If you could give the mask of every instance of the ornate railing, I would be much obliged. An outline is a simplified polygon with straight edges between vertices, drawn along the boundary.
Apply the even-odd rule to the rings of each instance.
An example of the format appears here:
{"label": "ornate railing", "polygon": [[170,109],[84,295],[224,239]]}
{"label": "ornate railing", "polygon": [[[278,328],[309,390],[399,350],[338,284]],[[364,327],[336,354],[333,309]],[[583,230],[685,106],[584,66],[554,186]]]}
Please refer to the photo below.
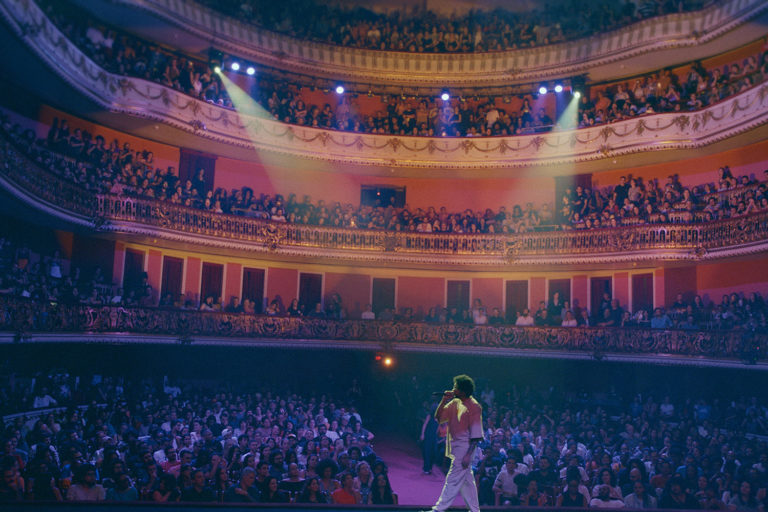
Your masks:
{"label": "ornate railing", "polygon": [[319,340],[379,342],[383,344],[402,343],[451,347],[478,347],[574,351],[590,353],[661,354],[715,358],[755,358],[768,347],[768,333],[749,330],[705,331],[665,330],[637,328],[568,328],[550,327],[480,326],[453,324],[408,323],[379,321],[340,321],[312,318],[276,317],[147,308],[103,307],[39,304],[29,300],[0,298],[0,330],[13,332],[20,343],[33,332],[77,333],[127,333],[177,336],[182,343],[201,336],[223,338],[256,338],[279,340]]}
{"label": "ornate railing", "polygon": [[420,263],[449,262],[461,264],[570,263],[592,259],[601,261],[616,260],[635,261],[663,257],[677,259],[703,259],[762,251],[768,241],[768,211],[733,219],[693,224],[655,224],[584,230],[535,232],[511,235],[501,234],[443,234],[323,227],[275,222],[237,215],[222,214],[157,200],[92,193],[54,174],[56,166],[46,170],[25,156],[7,140],[0,151],[0,182],[12,194],[55,215],[61,212],[77,215],[87,220],[90,226],[100,231],[124,234],[146,235],[191,243],[306,256],[325,256],[381,262],[392,260]]}
{"label": "ornate railing", "polygon": [[[186,0],[119,0],[123,3],[148,10],[185,29],[208,39],[213,31],[221,49],[266,65],[299,73],[367,84],[371,83],[421,86],[426,88],[507,85],[511,83],[532,82],[555,77],[561,78],[589,72],[592,78],[606,79],[616,76],[617,69],[608,67],[610,63],[637,55],[687,46],[693,55],[709,43],[743,25],[768,7],[762,0],[732,0],[720,1],[700,11],[662,16],[642,21],[614,31],[564,43],[517,50],[472,54],[426,54],[358,49],[305,41],[267,31]],[[742,44],[763,36],[759,27],[747,26],[735,37],[745,37]],[[660,55],[654,62],[657,67],[679,64]],[[690,57],[701,58],[709,56],[705,54]],[[721,53],[722,46],[711,53]]]}
{"label": "ornate railing", "polygon": [[508,169],[614,158],[619,155],[662,150],[700,148],[751,130],[768,122],[768,85],[760,84],[700,111],[643,116],[607,125],[575,130],[508,137],[458,138],[390,136],[330,131],[289,125],[272,120],[237,112],[198,100],[157,83],[108,73],[83,54],[55,27],[33,1],[6,0],[0,3],[0,13],[23,41],[63,80],[108,111],[124,113],[157,121],[211,140],[242,147],[305,158],[352,164],[407,167],[440,169]]}
{"label": "ornate railing", "polygon": [[273,222],[233,215],[220,214],[159,201],[100,195],[98,199],[98,215],[110,221],[136,223],[198,235],[236,240],[264,245],[272,250],[289,247],[441,255],[467,255],[504,257],[509,258],[566,255],[572,256],[670,249],[677,251],[686,250],[696,257],[703,257],[710,250],[768,240],[768,211],[736,219],[699,224],[660,224],[575,231],[537,232],[513,235],[471,234],[432,234],[332,228]]}

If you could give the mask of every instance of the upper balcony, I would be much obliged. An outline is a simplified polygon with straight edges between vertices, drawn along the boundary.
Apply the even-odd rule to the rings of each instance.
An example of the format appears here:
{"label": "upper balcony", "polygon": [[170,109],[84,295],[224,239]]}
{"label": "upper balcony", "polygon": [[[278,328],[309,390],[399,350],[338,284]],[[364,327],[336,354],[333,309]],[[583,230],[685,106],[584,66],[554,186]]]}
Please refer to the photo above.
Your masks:
{"label": "upper balcony", "polygon": [[[205,7],[193,1],[167,0],[120,0],[121,9],[102,5],[99,9],[101,15],[117,23],[125,13],[125,6],[146,11],[170,24],[184,29],[186,39],[196,38],[189,48],[209,46],[212,35],[217,48],[264,65],[300,74],[364,84],[392,84],[405,87],[487,87],[534,82],[585,74],[594,82],[636,74],[718,54],[763,36],[768,4],[762,0],[731,0],[716,2],[699,11],[665,15],[644,20],[616,30],[577,40],[523,49],[478,53],[417,53],[348,48],[340,46],[302,40],[268,31]],[[179,40],[159,31],[139,28],[137,33],[178,46]]]}
{"label": "upper balcony", "polygon": [[291,125],[207,103],[157,83],[113,74],[102,69],[65,38],[34,2],[9,2],[2,4],[1,13],[24,43],[62,80],[103,109],[127,121],[138,118],[155,122],[171,131],[156,129],[154,138],[178,145],[179,133],[195,139],[195,147],[215,153],[251,160],[255,151],[354,166],[393,167],[419,169],[459,170],[503,172],[512,168],[537,167],[561,174],[583,172],[576,164],[585,163],[606,164],[620,155],[635,155],[643,163],[679,158],[686,150],[708,150],[719,142],[718,149],[725,149],[764,139],[768,117],[768,87],[760,84],[702,110],[648,115],[597,127],[509,137],[458,138],[397,136],[339,132]]}

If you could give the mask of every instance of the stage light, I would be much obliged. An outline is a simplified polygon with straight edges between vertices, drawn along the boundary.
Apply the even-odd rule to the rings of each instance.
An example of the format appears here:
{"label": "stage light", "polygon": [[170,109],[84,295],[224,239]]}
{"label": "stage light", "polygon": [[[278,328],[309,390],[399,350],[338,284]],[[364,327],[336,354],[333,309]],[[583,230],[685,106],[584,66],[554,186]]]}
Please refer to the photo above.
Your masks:
{"label": "stage light", "polygon": [[574,93],[574,97],[577,98],[577,99],[581,97],[581,93],[579,91],[575,91]]}
{"label": "stage light", "polygon": [[558,93],[562,92],[563,88],[564,87],[560,84],[556,84],[554,89],[556,93]]}
{"label": "stage light", "polygon": [[540,86],[539,90],[538,90],[540,95],[541,93],[542,95],[547,93],[547,88],[544,86]]}
{"label": "stage light", "polygon": [[450,96],[448,92],[442,92],[441,96],[440,96],[443,101],[448,101],[450,98]]}
{"label": "stage light", "polygon": [[221,69],[220,66],[215,66],[214,68],[214,72],[218,74],[221,73]]}
{"label": "stage light", "polygon": [[343,86],[342,85],[338,85],[335,89],[335,92],[340,95],[344,93],[345,90]]}
{"label": "stage light", "polygon": [[251,66],[247,68],[246,73],[249,75],[254,75],[256,70],[255,69],[253,66]]}
{"label": "stage light", "polygon": [[392,366],[392,365],[394,361],[392,357],[386,356],[388,357],[384,357],[383,362],[384,365],[388,367]]}
{"label": "stage light", "polygon": [[232,62],[231,67],[232,70],[235,71],[239,71],[240,67],[240,64],[237,62]]}

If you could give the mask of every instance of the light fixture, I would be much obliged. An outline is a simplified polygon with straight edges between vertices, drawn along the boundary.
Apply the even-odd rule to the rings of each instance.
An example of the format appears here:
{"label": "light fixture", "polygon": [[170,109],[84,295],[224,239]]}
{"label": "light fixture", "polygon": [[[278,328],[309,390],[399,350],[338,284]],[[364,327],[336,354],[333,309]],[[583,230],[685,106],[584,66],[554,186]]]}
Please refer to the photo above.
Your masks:
{"label": "light fixture", "polygon": [[344,93],[345,90],[343,86],[342,85],[338,85],[335,89],[335,92],[340,95]]}
{"label": "light fixture", "polygon": [[256,70],[255,69],[253,66],[249,66],[246,71],[247,74],[252,76],[253,75],[254,75]]}
{"label": "light fixture", "polygon": [[539,94],[543,94],[542,95],[547,93],[547,89],[546,87],[542,85],[539,89]]}
{"label": "light fixture", "polygon": [[221,69],[218,65],[214,67],[214,72],[218,74],[222,73],[221,72]]}
{"label": "light fixture", "polygon": [[561,93],[563,89],[563,87],[560,83],[556,84],[554,89],[556,93]]}
{"label": "light fixture", "polygon": [[450,95],[447,91],[443,91],[440,97],[443,101],[447,101],[450,99]]}
{"label": "light fixture", "polygon": [[231,69],[234,71],[239,71],[240,67],[240,64],[237,62],[232,62],[231,65]]}
{"label": "light fixture", "polygon": [[581,97],[581,93],[579,91],[575,91],[574,93],[574,97],[577,98],[577,99]]}

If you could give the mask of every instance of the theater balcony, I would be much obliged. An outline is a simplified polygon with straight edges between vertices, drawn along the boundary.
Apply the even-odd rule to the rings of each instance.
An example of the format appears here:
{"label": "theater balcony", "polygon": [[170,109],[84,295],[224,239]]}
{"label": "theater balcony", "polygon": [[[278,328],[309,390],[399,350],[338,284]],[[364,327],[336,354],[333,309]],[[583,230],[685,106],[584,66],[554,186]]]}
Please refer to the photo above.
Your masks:
{"label": "theater balcony", "polygon": [[[260,154],[296,158],[305,165],[318,161],[327,162],[363,173],[416,175],[423,171],[447,173],[454,170],[464,171],[463,177],[476,176],[478,171],[499,176],[508,175],[513,168],[536,168],[553,175],[573,174],[615,168],[617,158],[628,155],[633,158],[619,160],[618,165],[642,165],[731,149],[765,139],[768,114],[768,90],[763,82],[700,111],[667,113],[642,116],[604,126],[507,137],[462,138],[394,136],[339,132],[289,125],[255,114],[253,103],[241,104],[237,111],[198,100],[160,84],[110,73],[101,68],[64,37],[34,2],[10,2],[3,5],[2,13],[15,36],[7,34],[16,45],[21,40],[26,51],[34,55],[57,80],[66,84],[71,93],[97,107],[81,106],[87,116],[99,122],[159,140],[182,146],[193,146],[210,153],[248,160],[258,159]],[[64,92],[32,77],[25,82],[22,76],[15,78],[54,102]]]}
{"label": "theater balcony", "polygon": [[[82,3],[107,21],[134,19],[142,36],[172,45],[199,51],[210,46],[210,32],[216,33],[216,45],[223,51],[260,64],[300,74],[363,84],[387,84],[418,88],[502,86],[568,77],[588,73],[592,81],[600,81],[641,73],[712,55],[739,46],[763,36],[767,19],[766,4],[759,0],[730,0],[712,3],[702,10],[650,18],[625,27],[577,40],[537,47],[505,51],[461,54],[416,53],[358,49],[301,40],[264,30],[191,1],[164,0],[107,2],[99,1]],[[182,38],[169,36],[167,27],[182,28],[185,34]]]}

